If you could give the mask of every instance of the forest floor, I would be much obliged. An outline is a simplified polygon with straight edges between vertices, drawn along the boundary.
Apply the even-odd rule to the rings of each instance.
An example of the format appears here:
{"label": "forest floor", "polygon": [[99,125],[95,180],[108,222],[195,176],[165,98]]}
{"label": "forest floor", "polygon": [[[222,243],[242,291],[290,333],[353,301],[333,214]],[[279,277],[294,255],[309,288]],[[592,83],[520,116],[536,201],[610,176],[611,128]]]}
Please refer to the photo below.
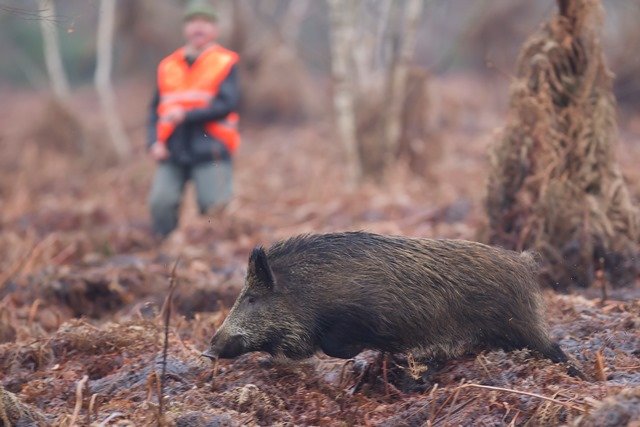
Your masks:
{"label": "forest floor", "polygon": [[[163,242],[150,234],[145,200],[154,166],[139,146],[133,158],[117,167],[79,149],[50,142],[59,132],[39,97],[12,91],[0,109],[0,309],[0,422],[34,419],[52,425],[156,425],[159,411],[159,382],[164,331],[160,311],[168,291],[171,270],[177,260],[174,312],[170,325],[163,412],[167,422],[180,426],[257,425],[541,425],[572,424],[614,426],[640,422],[640,287],[611,290],[605,302],[596,288],[563,295],[545,291],[552,334],[588,378],[571,378],[564,367],[534,357],[526,351],[487,351],[446,362],[419,391],[404,384],[412,371],[390,361],[388,385],[367,352],[349,363],[319,355],[302,363],[273,360],[260,353],[214,364],[200,356],[241,288],[250,248],[300,233],[345,230],[361,230],[421,237],[440,237],[482,240],[486,223],[483,202],[488,163],[486,151],[505,115],[505,97],[495,99],[494,93],[507,93],[504,85],[461,76],[440,79],[434,136],[426,148],[433,152],[427,177],[414,177],[399,165],[382,185],[367,183],[352,191],[345,188],[340,147],[332,138],[327,121],[294,126],[247,126],[236,164],[236,197],[224,211],[203,218],[197,215],[192,188],[185,197],[180,228]],[[640,200],[640,116],[629,114],[621,123],[620,163],[636,200]],[[145,93],[125,87],[121,92],[137,94],[122,112],[137,145],[142,147]],[[95,111],[95,98],[81,91],[76,100],[79,111]],[[104,144],[107,140],[94,130],[89,135],[90,144]],[[97,116],[83,112],[87,128],[96,129]],[[356,391],[353,387],[364,374],[364,384]]]}

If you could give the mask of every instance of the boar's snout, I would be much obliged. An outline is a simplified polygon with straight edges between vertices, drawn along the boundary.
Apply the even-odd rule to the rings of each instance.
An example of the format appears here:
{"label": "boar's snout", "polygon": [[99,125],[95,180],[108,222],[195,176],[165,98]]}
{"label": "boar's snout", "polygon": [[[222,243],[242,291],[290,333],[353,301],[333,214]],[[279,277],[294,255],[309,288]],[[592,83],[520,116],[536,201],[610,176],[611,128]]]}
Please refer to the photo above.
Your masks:
{"label": "boar's snout", "polygon": [[234,358],[246,352],[245,338],[239,334],[233,335],[229,335],[219,332],[212,339],[209,349],[204,352],[202,356],[212,359],[219,358],[223,358],[227,359]]}

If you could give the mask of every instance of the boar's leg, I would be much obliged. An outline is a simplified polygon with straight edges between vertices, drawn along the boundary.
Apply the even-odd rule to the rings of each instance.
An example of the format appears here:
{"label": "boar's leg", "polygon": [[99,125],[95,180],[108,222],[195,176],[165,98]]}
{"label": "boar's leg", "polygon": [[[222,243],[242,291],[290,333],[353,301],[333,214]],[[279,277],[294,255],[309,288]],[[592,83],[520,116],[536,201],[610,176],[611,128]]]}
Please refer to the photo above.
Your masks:
{"label": "boar's leg", "polygon": [[538,352],[544,357],[555,363],[559,363],[566,364],[567,368],[567,373],[572,376],[585,380],[587,379],[583,373],[572,364],[569,361],[568,357],[558,344],[549,340],[545,335],[541,334],[530,338],[525,346],[534,351]]}
{"label": "boar's leg", "polygon": [[512,327],[492,336],[489,340],[489,344],[501,348],[506,351],[509,351],[517,349],[526,348],[539,353],[546,358],[550,359],[553,363],[562,363],[568,360],[566,355],[557,343],[553,343],[548,337],[545,331],[539,329],[534,327],[529,327],[529,329],[516,327]]}
{"label": "boar's leg", "polygon": [[353,334],[345,325],[335,324],[334,325],[325,330],[320,339],[320,347],[325,354],[331,357],[346,359],[352,358],[364,350],[364,345],[354,342],[353,341]]}
{"label": "boar's leg", "polygon": [[545,348],[535,348],[535,350],[539,351],[542,355],[550,360],[555,363],[563,363],[568,361],[567,356],[557,343],[550,343],[550,345]]}
{"label": "boar's leg", "polygon": [[567,373],[571,376],[579,378],[585,380],[587,380],[586,376],[569,361],[567,356],[561,348],[558,343],[550,343],[546,348],[542,349],[536,348],[535,350],[539,351],[542,355],[550,360],[555,363],[566,363],[567,369]]}

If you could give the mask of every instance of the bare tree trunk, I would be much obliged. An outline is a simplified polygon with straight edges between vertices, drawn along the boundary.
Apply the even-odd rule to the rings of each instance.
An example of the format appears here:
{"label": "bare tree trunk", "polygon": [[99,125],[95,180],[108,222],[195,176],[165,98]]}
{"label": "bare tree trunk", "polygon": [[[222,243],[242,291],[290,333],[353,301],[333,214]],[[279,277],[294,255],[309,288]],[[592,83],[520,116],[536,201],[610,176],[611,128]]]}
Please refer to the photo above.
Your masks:
{"label": "bare tree trunk", "polygon": [[[388,45],[386,38],[386,33],[391,20],[394,0],[375,1],[371,0],[353,0],[353,5],[355,16],[362,18],[363,21],[353,22],[352,58],[353,62],[353,82],[357,105],[357,96],[363,93],[370,94],[372,90],[377,91],[383,88],[386,74],[385,55]],[[364,20],[363,15],[367,15],[368,19]]]}
{"label": "bare tree trunk", "polygon": [[302,24],[307,14],[311,4],[310,0],[292,0],[289,4],[285,13],[281,21],[281,31],[283,39],[292,47],[295,47],[301,30]]}
{"label": "bare tree trunk", "polygon": [[404,18],[403,35],[399,50],[388,77],[388,98],[389,104],[386,116],[385,138],[386,148],[385,158],[387,165],[393,162],[396,158],[402,130],[402,113],[404,100],[406,96],[409,66],[416,44],[416,36],[419,20],[422,14],[424,4],[424,0],[407,0],[404,13]]}
{"label": "bare tree trunk", "polygon": [[95,84],[106,121],[111,140],[118,156],[122,159],[128,156],[131,151],[131,144],[125,132],[116,108],[114,93],[111,80],[111,75],[113,51],[113,37],[115,18],[116,4],[116,0],[101,0],[100,3],[98,29],[97,32],[97,52],[95,78]]}
{"label": "bare tree trunk", "polygon": [[10,54],[19,70],[23,73],[26,79],[33,88],[40,90],[46,90],[49,86],[49,81],[46,73],[44,73],[36,62],[24,52],[24,50],[10,44],[9,50]]}
{"label": "bare tree trunk", "polygon": [[374,46],[375,48],[373,67],[379,69],[384,67],[384,62],[385,34],[389,26],[392,8],[393,4],[393,0],[386,0],[382,3],[381,10],[376,27],[375,42]]}
{"label": "bare tree trunk", "polygon": [[[60,129],[65,129],[63,140],[61,146],[71,143],[75,150],[79,150],[86,155],[86,134],[83,126],[71,104],[71,94],[70,85],[63,64],[57,28],[58,20],[54,0],[38,0],[38,14],[43,42],[43,50],[48,79],[48,84],[51,89],[52,97],[45,109],[45,123],[52,112],[55,124]],[[49,132],[46,137],[47,145],[51,146],[52,136]],[[52,129],[47,128],[47,133]]]}
{"label": "bare tree trunk", "polygon": [[353,12],[353,0],[328,0],[329,5],[331,33],[331,63],[333,86],[333,97],[334,111],[338,135],[343,144],[348,165],[348,184],[353,187],[360,179],[362,175],[362,170],[359,155],[356,134],[356,121],[354,103],[353,83],[350,77],[353,71],[351,55],[353,51],[353,33],[355,25],[355,16]]}
{"label": "bare tree trunk", "polygon": [[39,0],[39,19],[43,41],[44,54],[47,71],[49,77],[52,90],[57,100],[66,103],[70,97],[70,85],[64,67],[61,55],[56,24],[56,17],[55,2],[52,0]]}
{"label": "bare tree trunk", "polygon": [[231,3],[231,19],[232,21],[230,34],[228,43],[230,48],[242,54],[246,53],[246,49],[248,42],[247,28],[248,26],[248,13],[245,1],[241,0],[233,0]]}

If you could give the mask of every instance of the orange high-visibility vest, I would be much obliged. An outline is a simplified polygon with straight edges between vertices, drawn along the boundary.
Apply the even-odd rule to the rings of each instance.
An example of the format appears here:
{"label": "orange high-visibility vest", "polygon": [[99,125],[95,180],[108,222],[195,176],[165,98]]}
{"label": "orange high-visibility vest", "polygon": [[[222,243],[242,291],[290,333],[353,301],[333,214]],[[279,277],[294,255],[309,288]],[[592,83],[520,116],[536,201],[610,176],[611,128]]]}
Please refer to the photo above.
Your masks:
{"label": "orange high-visibility vest", "polygon": [[[194,63],[190,67],[185,58],[185,48],[180,48],[159,63],[157,77],[160,100],[157,110],[159,117],[157,125],[157,140],[165,144],[175,129],[175,125],[162,119],[170,110],[179,106],[187,110],[204,107],[208,105],[217,94],[220,86],[229,73],[234,64],[238,63],[238,55],[218,45],[214,45],[201,53]],[[204,127],[207,133],[225,144],[230,153],[235,153],[240,143],[240,138],[238,130],[239,115],[233,111],[222,120],[207,122]]]}

